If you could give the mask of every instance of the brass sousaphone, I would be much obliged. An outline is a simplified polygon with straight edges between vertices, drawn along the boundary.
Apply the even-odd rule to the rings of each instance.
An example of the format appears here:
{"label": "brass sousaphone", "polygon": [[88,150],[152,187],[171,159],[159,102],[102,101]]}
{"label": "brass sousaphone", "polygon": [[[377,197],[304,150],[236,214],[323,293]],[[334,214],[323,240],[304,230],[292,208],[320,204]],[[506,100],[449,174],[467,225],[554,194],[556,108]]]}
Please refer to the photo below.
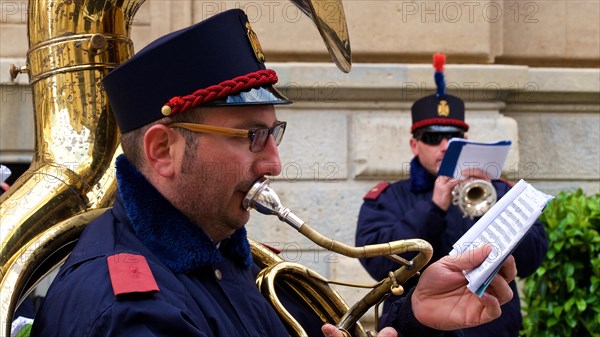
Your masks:
{"label": "brass sousaphone", "polygon": [[[0,199],[0,293],[0,320],[2,324],[2,335],[9,336],[15,309],[43,278],[62,264],[72,249],[85,225],[96,218],[112,205],[116,189],[114,162],[120,152],[117,125],[101,83],[102,78],[114,68],[132,56],[134,51],[130,36],[133,17],[145,0],[81,0],[77,1],[28,0],[28,32],[29,48],[26,58],[26,66],[11,66],[12,78],[22,73],[28,74],[33,97],[35,130],[34,156],[30,167]],[[284,281],[292,285],[301,300],[311,301],[303,288],[322,298],[327,298],[317,313],[326,322],[331,322],[359,336],[366,334],[357,321],[367,309],[406,279],[414,274],[428,262],[432,249],[426,242],[419,240],[390,248],[387,243],[366,249],[345,246],[323,237],[302,222],[298,230],[325,247],[352,257],[386,255],[405,264],[403,272],[396,272],[373,289],[372,294],[351,309],[317,274],[305,268],[300,268],[305,275],[297,278],[298,273],[282,273]],[[348,31],[341,0],[291,0],[315,23],[332,58],[340,70],[348,73],[351,68],[351,55]],[[277,215],[288,223],[300,221],[293,213],[279,214],[284,208],[263,201],[264,196],[273,196],[262,182],[257,182],[257,190],[246,206]],[[264,251],[262,246],[252,240],[252,251],[258,264],[271,272],[262,271],[267,289],[273,270],[282,270],[290,266],[278,257]],[[409,250],[422,252],[412,261],[403,261],[393,254]],[[302,329],[291,322],[287,326],[297,335],[303,335]],[[273,304],[285,321],[285,313]]]}
{"label": "brass sousaphone", "polygon": [[3,336],[10,336],[10,327],[15,309],[42,278],[62,263],[71,250],[85,224],[102,213],[101,209],[112,205],[116,188],[116,181],[113,168],[115,159],[119,153],[119,135],[115,118],[110,110],[101,81],[106,74],[133,55],[133,44],[130,38],[130,28],[134,15],[143,2],[139,0],[84,1],[29,0],[27,10],[29,48],[26,57],[28,65],[21,67],[13,66],[10,73],[13,78],[22,73],[28,74],[33,97],[35,130],[34,153],[30,167],[0,199],[0,293],[0,318]]}

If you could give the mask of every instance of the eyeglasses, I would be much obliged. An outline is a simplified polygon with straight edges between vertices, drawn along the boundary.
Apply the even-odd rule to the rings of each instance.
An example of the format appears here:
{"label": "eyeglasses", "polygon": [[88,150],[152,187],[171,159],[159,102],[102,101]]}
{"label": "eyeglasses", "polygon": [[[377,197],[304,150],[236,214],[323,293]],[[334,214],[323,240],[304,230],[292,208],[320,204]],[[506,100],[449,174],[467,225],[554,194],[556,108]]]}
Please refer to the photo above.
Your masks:
{"label": "eyeglasses", "polygon": [[239,129],[213,126],[193,123],[173,123],[166,125],[170,127],[177,127],[189,130],[195,132],[214,134],[232,137],[248,138],[250,142],[250,151],[255,153],[261,151],[265,148],[270,135],[272,135],[276,145],[280,144],[284,134],[287,123],[284,121],[277,121],[271,128],[262,128],[251,130]]}
{"label": "eyeglasses", "polygon": [[443,139],[460,138],[464,138],[464,132],[424,132],[420,134],[415,136],[416,139],[428,145],[439,145]]}

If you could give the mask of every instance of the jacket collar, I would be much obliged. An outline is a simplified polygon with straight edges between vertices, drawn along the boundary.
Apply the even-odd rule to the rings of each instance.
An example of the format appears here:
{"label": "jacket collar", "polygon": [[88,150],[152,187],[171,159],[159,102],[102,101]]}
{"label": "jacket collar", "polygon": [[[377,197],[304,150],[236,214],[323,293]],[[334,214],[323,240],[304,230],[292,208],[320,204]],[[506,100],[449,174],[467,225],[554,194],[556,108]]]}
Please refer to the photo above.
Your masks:
{"label": "jacket collar", "polygon": [[219,249],[205,233],[197,226],[192,223],[157,191],[135,167],[129,163],[125,156],[121,154],[116,162],[120,199],[131,222],[134,231],[139,239],[171,270],[176,273],[184,273],[221,262],[224,256],[230,257],[242,265],[248,267],[252,262],[252,257],[245,227],[238,230],[229,238],[222,242]]}
{"label": "jacket collar", "polygon": [[430,174],[421,164],[416,155],[411,161],[410,168],[410,190],[413,192],[425,192],[433,189],[436,177]]}

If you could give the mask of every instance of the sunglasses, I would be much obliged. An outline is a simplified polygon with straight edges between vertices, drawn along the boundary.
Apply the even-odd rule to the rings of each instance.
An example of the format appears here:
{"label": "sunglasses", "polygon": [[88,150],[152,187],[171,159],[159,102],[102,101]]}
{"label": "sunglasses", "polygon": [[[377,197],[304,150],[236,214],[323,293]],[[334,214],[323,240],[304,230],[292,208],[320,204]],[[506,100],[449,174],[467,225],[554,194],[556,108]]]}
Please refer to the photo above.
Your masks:
{"label": "sunglasses", "polygon": [[439,145],[444,138],[448,140],[452,138],[464,138],[464,132],[424,132],[415,136],[415,140],[416,139],[428,145]]}
{"label": "sunglasses", "polygon": [[277,121],[271,128],[262,128],[251,130],[228,128],[192,123],[173,123],[166,125],[172,128],[176,127],[185,129],[194,132],[214,134],[232,137],[247,138],[250,142],[250,151],[254,153],[262,151],[266,146],[270,135],[272,135],[276,145],[280,144],[284,134],[287,123],[284,121]]}

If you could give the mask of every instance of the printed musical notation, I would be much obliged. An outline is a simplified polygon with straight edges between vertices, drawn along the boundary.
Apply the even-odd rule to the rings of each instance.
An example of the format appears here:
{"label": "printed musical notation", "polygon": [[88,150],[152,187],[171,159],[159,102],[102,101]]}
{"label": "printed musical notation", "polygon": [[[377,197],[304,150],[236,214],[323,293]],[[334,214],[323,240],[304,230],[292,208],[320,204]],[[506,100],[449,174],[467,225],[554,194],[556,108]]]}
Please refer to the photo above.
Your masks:
{"label": "printed musical notation", "polygon": [[469,283],[467,287],[478,296],[482,295],[489,283],[500,268],[505,260],[517,246],[539,216],[547,204],[553,197],[538,190],[523,180],[521,180],[508,192],[463,235],[454,245],[450,255],[455,255],[481,246],[486,243],[492,247],[492,251],[486,260],[479,266],[472,270],[465,271],[465,276]]}

